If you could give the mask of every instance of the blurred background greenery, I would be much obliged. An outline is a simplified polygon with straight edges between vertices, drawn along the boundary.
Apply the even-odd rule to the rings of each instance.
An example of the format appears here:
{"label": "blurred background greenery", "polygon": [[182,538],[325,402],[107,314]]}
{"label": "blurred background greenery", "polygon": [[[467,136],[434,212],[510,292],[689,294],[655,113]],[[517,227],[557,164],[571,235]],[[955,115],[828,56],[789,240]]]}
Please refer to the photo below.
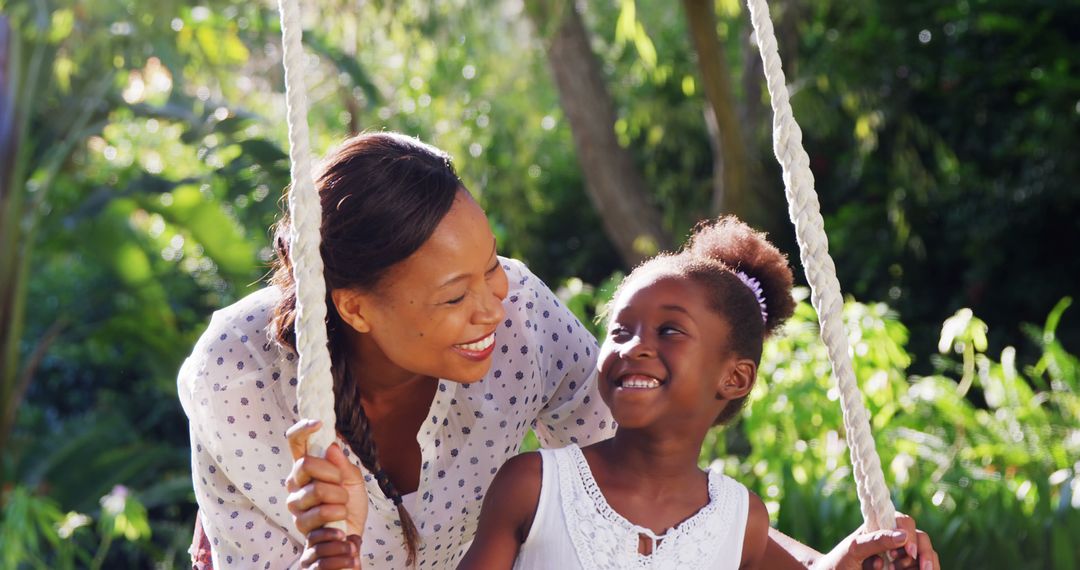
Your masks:
{"label": "blurred background greenery", "polygon": [[[1064,0],[835,1],[773,0],[773,16],[843,287],[855,298],[847,307],[857,371],[872,412],[885,471],[898,506],[931,532],[946,567],[1075,568],[1080,561],[1080,367],[1080,319],[1068,307],[1080,281],[1080,160],[1080,5]],[[186,423],[175,396],[175,373],[213,311],[259,287],[269,259],[268,232],[288,178],[277,11],[269,1],[0,0],[0,568],[184,568],[194,515]],[[585,319],[591,319],[625,269],[656,248],[678,244],[696,220],[731,211],[769,232],[798,261],[771,145],[770,112],[745,11],[738,0],[603,0],[573,12],[566,1],[480,0],[323,1],[305,3],[310,119],[319,153],[355,131],[389,129],[412,133],[451,152],[464,180],[488,211],[504,254],[523,259]],[[709,438],[702,463],[718,462],[765,498],[778,528],[822,549],[859,524],[837,403],[810,307],[802,304],[786,335],[769,344],[760,383],[740,423]]]}

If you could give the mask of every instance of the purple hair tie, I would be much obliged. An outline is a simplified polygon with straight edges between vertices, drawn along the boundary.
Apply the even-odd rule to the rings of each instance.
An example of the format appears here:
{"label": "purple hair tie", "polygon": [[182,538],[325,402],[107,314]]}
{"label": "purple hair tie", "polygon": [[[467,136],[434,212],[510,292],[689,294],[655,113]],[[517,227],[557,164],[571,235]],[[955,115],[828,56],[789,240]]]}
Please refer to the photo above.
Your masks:
{"label": "purple hair tie", "polygon": [[762,287],[759,280],[746,274],[739,269],[733,272],[753,293],[760,308],[763,323],[767,323],[767,312],[766,303]]}

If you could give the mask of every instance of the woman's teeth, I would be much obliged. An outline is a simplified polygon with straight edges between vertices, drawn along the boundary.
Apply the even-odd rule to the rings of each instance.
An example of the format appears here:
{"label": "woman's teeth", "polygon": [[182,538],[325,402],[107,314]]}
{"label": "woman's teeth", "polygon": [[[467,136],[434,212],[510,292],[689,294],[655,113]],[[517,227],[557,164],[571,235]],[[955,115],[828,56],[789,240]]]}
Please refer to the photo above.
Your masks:
{"label": "woman's teeth", "polygon": [[495,334],[492,333],[478,341],[471,343],[454,345],[457,347],[468,351],[479,352],[485,350],[493,345],[495,338]]}
{"label": "woman's teeth", "polygon": [[619,387],[626,388],[651,389],[661,386],[659,380],[650,377],[634,375],[624,378]]}

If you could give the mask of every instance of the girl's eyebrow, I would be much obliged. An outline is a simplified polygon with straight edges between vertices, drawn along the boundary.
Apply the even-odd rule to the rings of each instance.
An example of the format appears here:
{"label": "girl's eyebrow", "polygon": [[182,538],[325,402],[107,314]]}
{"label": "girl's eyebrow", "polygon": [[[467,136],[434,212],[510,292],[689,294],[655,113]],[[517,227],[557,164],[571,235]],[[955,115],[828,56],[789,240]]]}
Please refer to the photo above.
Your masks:
{"label": "girl's eyebrow", "polygon": [[690,312],[685,308],[679,305],[672,305],[662,305],[660,309],[666,310],[680,312],[690,316]]}
{"label": "girl's eyebrow", "polygon": [[[445,288],[455,283],[468,277],[468,273],[460,273],[446,280],[435,289],[440,290]],[[496,255],[497,249],[497,240],[493,237],[492,251],[491,255]]]}

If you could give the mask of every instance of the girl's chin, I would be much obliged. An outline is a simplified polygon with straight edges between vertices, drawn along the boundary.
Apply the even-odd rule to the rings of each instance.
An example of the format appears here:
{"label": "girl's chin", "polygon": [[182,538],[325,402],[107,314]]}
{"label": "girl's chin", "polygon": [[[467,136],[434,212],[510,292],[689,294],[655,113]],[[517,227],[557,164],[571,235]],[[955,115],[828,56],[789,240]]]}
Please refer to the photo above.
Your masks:
{"label": "girl's chin", "polygon": [[656,415],[649,410],[635,409],[628,409],[628,407],[617,406],[609,408],[616,423],[620,429],[638,429],[647,428],[654,424],[656,420]]}

